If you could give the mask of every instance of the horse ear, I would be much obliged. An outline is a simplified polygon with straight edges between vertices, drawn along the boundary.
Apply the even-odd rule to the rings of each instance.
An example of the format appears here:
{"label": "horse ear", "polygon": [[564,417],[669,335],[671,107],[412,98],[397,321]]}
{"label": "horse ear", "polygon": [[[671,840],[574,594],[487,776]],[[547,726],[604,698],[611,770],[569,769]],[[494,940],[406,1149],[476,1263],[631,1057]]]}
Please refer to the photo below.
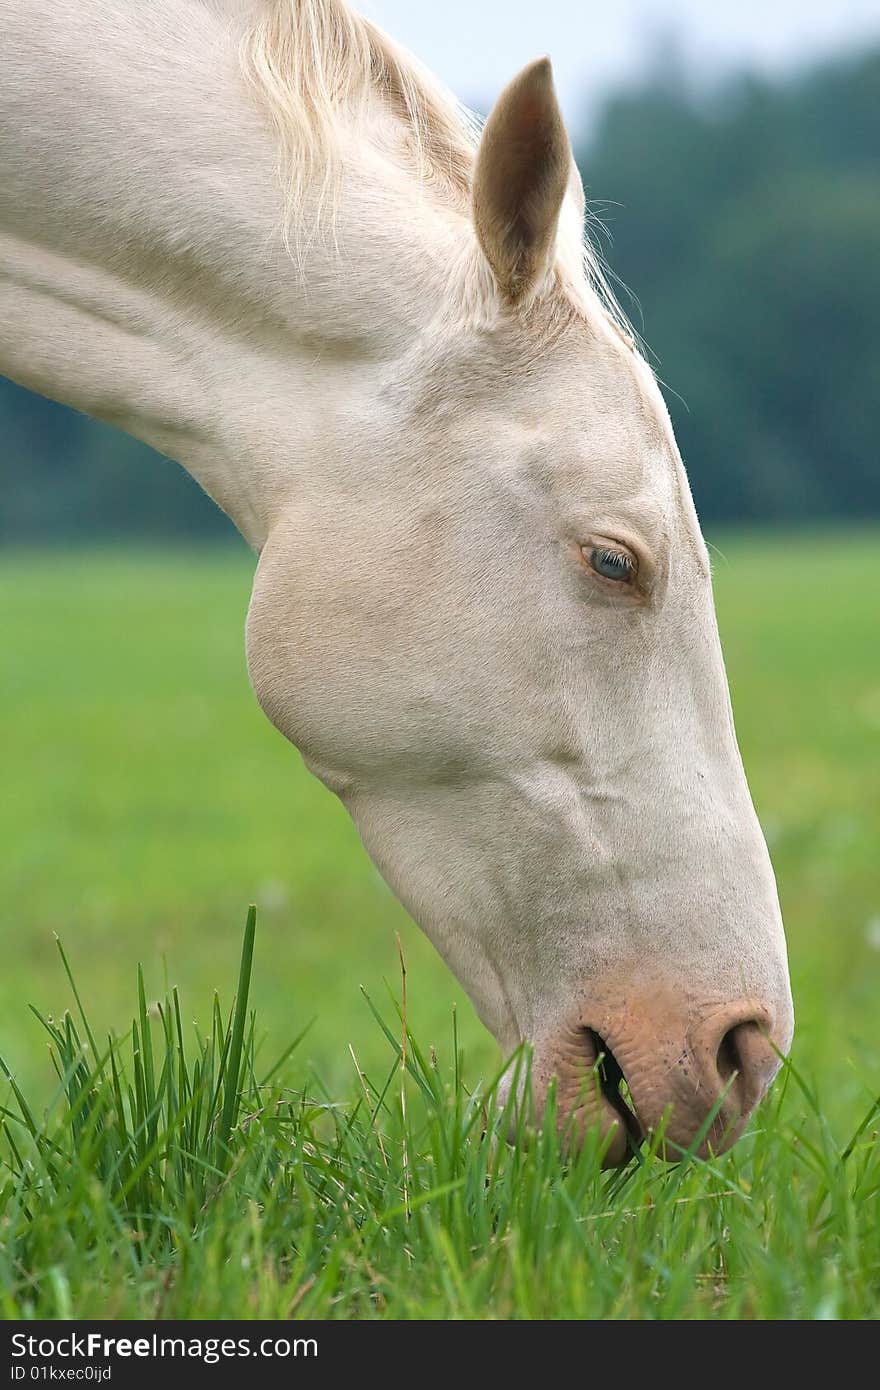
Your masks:
{"label": "horse ear", "polygon": [[473,215],[477,237],[504,297],[514,303],[523,299],[545,275],[553,261],[558,219],[570,178],[572,153],[555,92],[550,61],[544,57],[526,66],[500,95],[485,124],[476,160],[473,187]]}

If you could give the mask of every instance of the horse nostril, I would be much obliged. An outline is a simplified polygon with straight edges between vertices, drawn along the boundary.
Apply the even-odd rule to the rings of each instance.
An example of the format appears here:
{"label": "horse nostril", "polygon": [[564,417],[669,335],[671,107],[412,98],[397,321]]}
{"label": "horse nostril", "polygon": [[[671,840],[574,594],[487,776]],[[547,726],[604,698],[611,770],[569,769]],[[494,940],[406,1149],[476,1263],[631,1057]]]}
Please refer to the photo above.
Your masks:
{"label": "horse nostril", "polygon": [[747,997],[698,1009],[662,995],[635,996],[615,1014],[607,1007],[575,1023],[568,1021],[539,1041],[536,1050],[536,1093],[542,1101],[551,1077],[558,1078],[557,1112],[562,1129],[573,1119],[579,1133],[596,1128],[608,1142],[604,1163],[621,1165],[642,1142],[655,1136],[659,1154],[673,1161],[691,1151],[699,1155],[718,1154],[735,1142],[779,1067],[782,1047],[787,1046],[788,1030],[777,1025],[773,1005]]}
{"label": "horse nostril", "polygon": [[741,1114],[748,1114],[755,1106],[768,1085],[777,1064],[775,1052],[766,1035],[766,1029],[755,1019],[738,1023],[725,1032],[718,1046],[715,1060],[720,1089]]}
{"label": "horse nostril", "polygon": [[716,1063],[721,1080],[725,1087],[730,1084],[732,1078],[742,1072],[742,1062],[736,1037],[740,1024],[736,1027],[725,1033],[718,1048]]}

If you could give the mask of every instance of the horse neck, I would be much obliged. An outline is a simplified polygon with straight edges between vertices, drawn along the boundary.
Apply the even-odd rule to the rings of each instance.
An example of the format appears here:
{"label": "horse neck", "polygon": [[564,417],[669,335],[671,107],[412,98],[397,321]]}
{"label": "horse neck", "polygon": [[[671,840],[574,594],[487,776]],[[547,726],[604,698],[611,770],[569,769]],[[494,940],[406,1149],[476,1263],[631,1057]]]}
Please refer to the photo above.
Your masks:
{"label": "horse neck", "polygon": [[[320,227],[305,212],[292,258],[280,237],[276,147],[265,122],[240,79],[235,36],[210,10],[177,0],[127,10],[122,28],[118,8],[100,0],[60,6],[47,0],[0,0],[7,36],[0,61],[0,152],[5,166],[0,203],[0,370],[32,389],[115,424],[183,463],[254,545],[261,545],[283,500],[297,485],[297,460],[319,460],[329,405],[338,410],[350,392],[369,393],[371,378],[407,349],[445,292],[448,249],[462,240],[461,221],[416,195],[415,186],[366,141],[363,165],[346,164],[335,218]],[[94,74],[89,103],[82,103],[77,84],[57,81],[58,72]],[[35,46],[48,61],[32,62]]]}

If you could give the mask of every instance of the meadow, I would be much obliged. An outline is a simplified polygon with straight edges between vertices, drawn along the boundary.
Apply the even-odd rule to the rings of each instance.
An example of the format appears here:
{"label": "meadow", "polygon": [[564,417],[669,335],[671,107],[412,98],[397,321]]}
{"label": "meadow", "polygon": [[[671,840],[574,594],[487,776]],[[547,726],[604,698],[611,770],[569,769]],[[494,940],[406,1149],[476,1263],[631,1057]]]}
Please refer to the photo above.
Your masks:
{"label": "meadow", "polygon": [[[245,550],[6,552],[0,557],[0,713],[4,735],[0,862],[3,914],[0,1051],[20,1089],[0,1080],[7,1136],[0,1143],[0,1306],[7,1316],[214,1317],[876,1317],[880,1292],[880,1029],[880,532],[869,530],[714,537],[713,559],[718,612],[745,766],[776,868],[789,942],[798,1028],[792,1061],[734,1154],[670,1169],[649,1154],[622,1175],[600,1173],[594,1148],[567,1162],[551,1134],[511,1149],[494,1135],[488,1101],[500,1058],[456,983],[373,871],[347,817],[260,713],[247,685],[241,636],[253,562]],[[239,1066],[227,1019],[236,992],[244,915],[251,901],[259,907],[256,951]],[[407,966],[407,1107],[401,1112],[398,936]],[[55,942],[62,941],[97,1047],[78,1051],[86,1030]],[[103,1041],[111,1029],[119,1036],[117,1092]],[[295,1050],[261,1081],[305,1028]]]}

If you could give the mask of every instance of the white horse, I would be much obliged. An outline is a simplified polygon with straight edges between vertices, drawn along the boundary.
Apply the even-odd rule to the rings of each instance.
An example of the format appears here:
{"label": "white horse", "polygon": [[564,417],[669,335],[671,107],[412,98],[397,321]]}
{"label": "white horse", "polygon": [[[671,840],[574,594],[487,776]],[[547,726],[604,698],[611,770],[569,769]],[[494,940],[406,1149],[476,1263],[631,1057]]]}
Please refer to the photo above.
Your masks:
{"label": "white horse", "polygon": [[[481,135],[429,75],[339,0],[0,0],[0,369],[21,384],[116,424],[181,462],[259,552],[246,636],[250,676],[262,708],[347,808],[378,868],[458,976],[503,1048],[532,1043],[537,1106],[557,1075],[561,1112],[608,1135],[610,1163],[666,1116],[670,1143],[690,1145],[719,1105],[708,1139],[716,1146],[736,1138],[790,1043],[792,1015],[784,937],[772,870],[740,763],[714,614],[708,558],[661,394],[615,310],[593,253],[582,248],[583,195],[545,59],[526,67],[500,96]],[[605,1052],[602,1093],[583,1082]]]}

